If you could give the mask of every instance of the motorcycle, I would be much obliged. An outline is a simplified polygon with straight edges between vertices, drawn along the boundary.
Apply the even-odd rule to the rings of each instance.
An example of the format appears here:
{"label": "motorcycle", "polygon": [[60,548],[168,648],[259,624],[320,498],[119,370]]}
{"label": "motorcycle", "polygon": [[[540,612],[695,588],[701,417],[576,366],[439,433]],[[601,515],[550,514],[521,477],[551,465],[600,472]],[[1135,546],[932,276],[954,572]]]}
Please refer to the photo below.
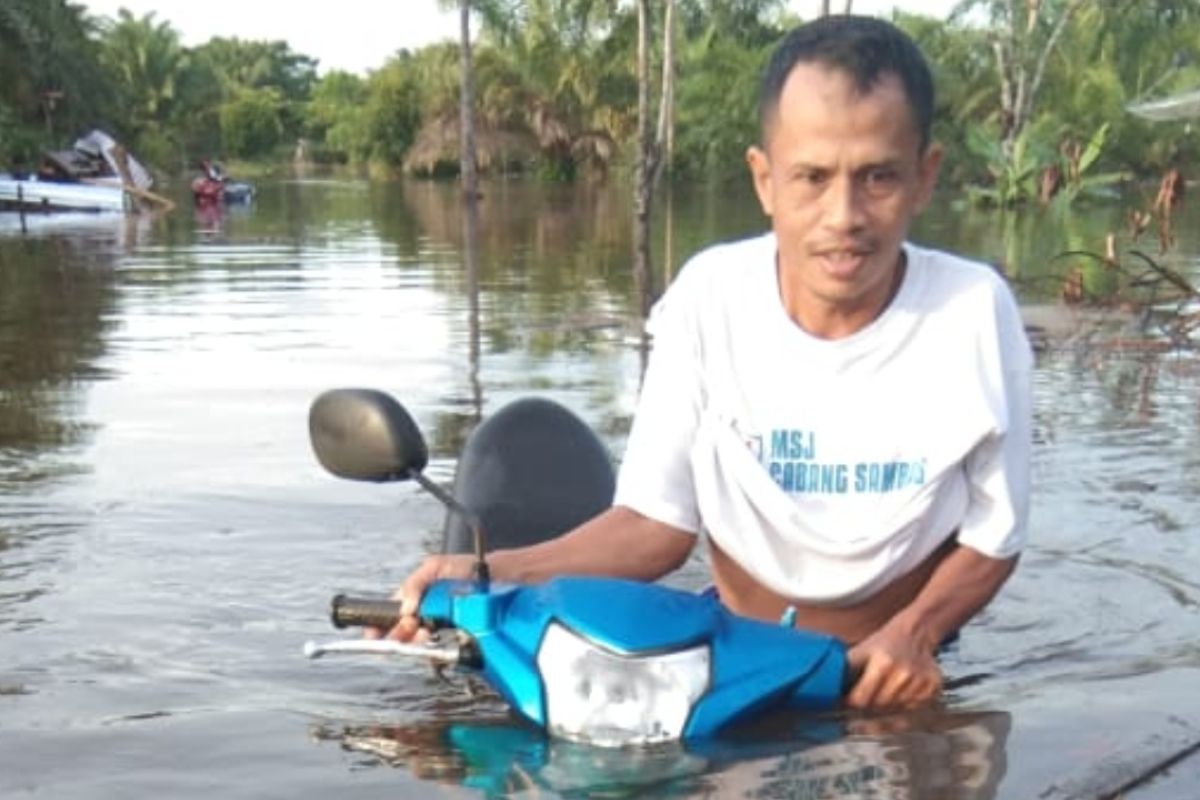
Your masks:
{"label": "motorcycle", "polygon": [[[423,436],[408,412],[391,396],[372,389],[336,389],[318,396],[309,413],[310,438],[319,463],[337,477],[371,482],[415,481],[447,507],[446,549],[472,549],[475,567],[471,579],[436,581],[425,594],[419,608],[420,624],[436,633],[432,644],[360,639],[305,645],[308,656],[364,653],[426,658],[480,674],[517,713],[555,737],[608,747],[706,739],[768,710],[828,710],[838,704],[847,683],[846,650],[837,638],[794,628],[786,619],[777,624],[741,617],[726,610],[712,591],[696,593],[654,584],[607,577],[563,576],[532,586],[491,581],[485,553],[494,528],[505,545],[528,543],[528,537],[560,534],[611,501],[611,467],[595,435],[567,410],[545,399],[517,400],[480,425],[467,441],[452,495],[422,474],[429,456]],[[388,629],[399,619],[399,604],[391,599],[337,595],[330,614],[335,627],[366,626]]]}

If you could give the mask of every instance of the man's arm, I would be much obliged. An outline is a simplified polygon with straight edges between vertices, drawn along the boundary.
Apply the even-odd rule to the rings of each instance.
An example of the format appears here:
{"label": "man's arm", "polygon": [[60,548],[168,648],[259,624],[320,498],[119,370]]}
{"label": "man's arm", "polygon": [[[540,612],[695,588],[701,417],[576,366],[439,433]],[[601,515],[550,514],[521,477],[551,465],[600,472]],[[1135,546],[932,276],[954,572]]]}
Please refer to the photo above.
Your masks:
{"label": "man's arm", "polygon": [[[623,506],[614,506],[562,536],[530,546],[490,553],[487,559],[493,580],[527,583],[539,582],[558,575],[602,575],[651,581],[669,573],[684,563],[696,542],[696,535],[662,523]],[[465,579],[471,576],[474,556],[470,554],[429,556],[406,580],[395,596],[401,603],[401,620],[388,635],[404,642],[418,634],[416,617],[421,598],[430,584],[439,579]]]}
{"label": "man's arm", "polygon": [[943,678],[935,656],[940,644],[981,610],[994,596],[1015,568],[1017,557],[996,560],[966,546],[959,545],[940,562],[917,597],[877,631],[850,649],[849,656],[850,669],[860,675],[846,699],[847,705],[857,708],[916,705],[935,698],[941,693]]}
{"label": "man's arm", "polygon": [[520,549],[497,552],[489,561],[493,575],[505,580],[526,583],[539,582],[558,575],[600,575],[652,581],[683,565],[695,544],[696,535],[662,523],[619,504],[607,510],[562,536]]}
{"label": "man's arm", "polygon": [[850,650],[850,667],[860,675],[846,700],[851,707],[914,705],[934,698],[942,692],[942,676],[934,655],[943,640],[963,625],[989,602],[1012,572],[1025,539],[1029,513],[1032,434],[1032,353],[1015,299],[1006,287],[997,286],[994,295],[995,326],[981,339],[982,372],[993,376],[988,383],[1004,424],[976,446],[963,462],[972,498],[957,533],[958,545],[937,565],[918,595],[889,621]]}

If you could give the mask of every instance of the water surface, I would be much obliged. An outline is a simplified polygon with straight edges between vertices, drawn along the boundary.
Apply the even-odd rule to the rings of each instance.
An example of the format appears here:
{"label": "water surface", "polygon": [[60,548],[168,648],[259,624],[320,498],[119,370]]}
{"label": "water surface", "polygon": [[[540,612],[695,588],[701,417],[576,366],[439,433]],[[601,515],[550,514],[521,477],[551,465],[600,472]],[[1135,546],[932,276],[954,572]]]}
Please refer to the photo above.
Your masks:
{"label": "water surface", "polygon": [[[182,210],[161,219],[31,218],[26,230],[0,219],[0,793],[7,797],[169,797],[555,795],[1022,798],[1095,797],[1200,737],[1197,541],[1200,500],[1200,362],[1190,353],[1137,346],[1058,313],[1037,366],[1034,537],[1015,578],[945,660],[953,687],[945,708],[912,714],[766,720],[709,745],[614,753],[545,740],[514,720],[494,698],[437,680],[423,665],[302,659],[301,643],[329,635],[326,604],[334,591],[390,589],[437,543],[441,511],[413,487],[342,483],[320,472],[307,446],[306,409],[318,392],[334,386],[371,385],[397,394],[431,439],[431,477],[449,482],[459,446],[475,421],[516,397],[536,392],[579,412],[619,457],[636,397],[644,344],[628,262],[630,205],[620,188],[491,184],[483,204],[477,273],[463,269],[463,237],[454,187],[423,183],[373,184],[348,180],[288,180],[262,186],[257,206],[214,216]],[[1017,277],[1027,311],[1041,321],[1062,280],[1059,250],[1102,247],[1104,233],[1121,225],[1121,209],[1004,218],[945,203],[922,222],[916,238],[995,262]],[[764,224],[744,186],[678,189],[660,210],[656,275],[661,285],[682,259],[706,242],[756,232]],[[1192,276],[1200,275],[1200,236],[1184,228],[1170,262]],[[698,586],[704,569],[694,562],[675,581]]]}

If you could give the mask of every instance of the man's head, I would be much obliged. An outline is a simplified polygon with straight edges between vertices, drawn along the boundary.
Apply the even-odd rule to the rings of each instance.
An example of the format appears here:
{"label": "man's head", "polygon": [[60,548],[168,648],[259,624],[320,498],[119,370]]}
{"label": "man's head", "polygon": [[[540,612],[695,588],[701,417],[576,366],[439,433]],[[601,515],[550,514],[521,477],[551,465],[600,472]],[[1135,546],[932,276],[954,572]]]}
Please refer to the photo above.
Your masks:
{"label": "man's head", "polygon": [[785,83],[797,64],[815,64],[844,72],[852,77],[860,92],[867,93],[887,74],[899,79],[905,91],[923,152],[930,142],[934,100],[933,82],[928,64],[915,43],[902,31],[890,23],[870,17],[832,15],[795,28],[778,45],[772,55],[761,80],[759,99],[760,134],[764,143],[777,112]]}
{"label": "man's head", "polygon": [[778,245],[780,285],[784,305],[794,320],[809,332],[830,338],[846,336],[864,327],[887,306],[903,275],[902,247],[911,222],[929,204],[942,154],[929,135],[932,101],[931,77],[923,58],[910,39],[886,21],[844,16],[824,18],[794,30],[777,48],[762,82],[762,142],[748,149],[747,160],[764,213],[771,218]]}

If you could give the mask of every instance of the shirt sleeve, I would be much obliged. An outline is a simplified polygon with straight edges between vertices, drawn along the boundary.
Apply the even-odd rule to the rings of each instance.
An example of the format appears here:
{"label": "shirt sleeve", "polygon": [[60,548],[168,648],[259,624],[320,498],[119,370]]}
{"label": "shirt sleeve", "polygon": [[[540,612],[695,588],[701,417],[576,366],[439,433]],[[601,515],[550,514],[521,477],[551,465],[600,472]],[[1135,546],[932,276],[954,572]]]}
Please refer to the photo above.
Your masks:
{"label": "shirt sleeve", "polygon": [[702,346],[696,321],[694,283],[686,267],[652,310],[646,326],[652,337],[652,350],[642,385],[632,427],[618,476],[614,504],[628,507],[643,515],[684,531],[698,533],[702,525],[695,496],[690,459],[690,452],[703,405]]}
{"label": "shirt sleeve", "polygon": [[993,558],[1010,558],[1020,552],[1027,540],[1031,487],[1032,413],[1032,353],[1016,303],[1006,286],[999,285],[996,296],[996,324],[992,333],[981,341],[981,360],[986,365],[982,371],[995,407],[996,417],[1003,422],[970,452],[964,462],[969,494],[967,510],[959,530],[958,541]]}

